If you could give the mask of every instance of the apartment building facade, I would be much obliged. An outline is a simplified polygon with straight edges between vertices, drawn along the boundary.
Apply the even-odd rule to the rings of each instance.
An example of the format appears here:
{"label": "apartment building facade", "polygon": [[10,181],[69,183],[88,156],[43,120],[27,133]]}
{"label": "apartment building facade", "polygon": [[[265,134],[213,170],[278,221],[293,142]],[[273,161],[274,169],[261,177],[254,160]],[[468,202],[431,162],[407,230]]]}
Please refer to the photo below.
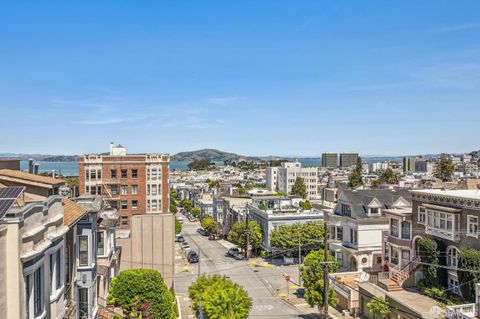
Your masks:
{"label": "apartment building facade", "polygon": [[334,168],[338,167],[338,154],[333,152],[329,152],[325,153],[322,153],[322,167],[327,168]]}
{"label": "apartment building facade", "polygon": [[355,166],[357,162],[359,155],[358,153],[350,152],[346,152],[344,153],[340,153],[340,167],[343,168],[349,168]]}
{"label": "apartment building facade", "polygon": [[[282,163],[282,166],[273,168],[269,167],[266,171],[267,181],[267,189],[273,192],[282,192],[286,194],[290,194],[293,186],[297,177],[302,178],[306,186],[307,194],[307,198],[314,199],[318,197],[318,188],[319,184],[318,177],[318,167],[302,167],[300,162],[296,161],[297,162],[286,162]],[[275,186],[275,176],[276,176],[276,188],[272,188]],[[274,176],[273,180],[269,176]],[[269,183],[269,179],[271,179],[272,183]]]}
{"label": "apartment building facade", "polygon": [[382,245],[384,232],[388,230],[389,225],[388,220],[385,216],[384,210],[388,209],[409,207],[411,204],[409,192],[406,190],[398,190],[394,191],[386,190],[345,190],[341,191],[336,206],[325,216],[329,227],[329,250],[334,253],[342,271],[376,270],[380,270],[382,266]]}
{"label": "apartment building facade", "polygon": [[170,159],[168,154],[151,154],[129,155],[124,147],[111,145],[109,155],[102,155],[92,154],[79,157],[79,181],[80,195],[102,195],[111,207],[119,211],[120,219],[120,227],[128,228],[130,224],[130,218],[134,215],[153,213],[165,213],[169,211],[169,163]]}
{"label": "apartment building facade", "polygon": [[444,246],[445,250],[440,253],[446,256],[446,265],[449,267],[448,272],[447,284],[450,290],[461,295],[457,270],[459,255],[461,250],[470,248],[480,250],[479,230],[480,216],[480,192],[477,190],[452,190],[430,189],[428,190],[412,190],[413,232],[412,246],[416,254],[418,251],[418,240],[427,236],[433,238],[443,244],[438,247]]}

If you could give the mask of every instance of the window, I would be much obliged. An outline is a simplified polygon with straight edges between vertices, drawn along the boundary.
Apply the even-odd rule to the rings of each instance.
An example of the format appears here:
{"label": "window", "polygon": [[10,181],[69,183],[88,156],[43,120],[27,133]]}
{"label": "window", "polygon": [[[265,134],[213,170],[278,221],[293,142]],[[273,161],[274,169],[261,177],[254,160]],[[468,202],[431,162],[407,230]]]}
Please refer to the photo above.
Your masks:
{"label": "window", "polygon": [[101,170],[97,170],[97,179],[101,179],[102,173],[101,175]]}
{"label": "window", "polygon": [[378,208],[371,208],[370,211],[371,214],[378,214],[380,213],[380,209]]}
{"label": "window", "polygon": [[138,178],[138,171],[137,169],[133,169],[131,170],[132,178]]}
{"label": "window", "polygon": [[152,200],[151,203],[152,210],[155,211],[157,210],[157,200]]}
{"label": "window", "polygon": [[409,262],[410,260],[410,251],[408,250],[402,250],[402,260],[406,262]]}
{"label": "window", "polygon": [[131,188],[131,194],[133,195],[137,195],[138,193],[138,185],[132,185]]}
{"label": "window", "polygon": [[469,215],[467,217],[467,236],[471,236],[477,238],[478,238],[478,218],[477,216]]}
{"label": "window", "polygon": [[345,216],[351,216],[351,210],[349,205],[345,204],[342,203],[341,206],[341,214]]}
{"label": "window", "polygon": [[152,180],[156,180],[157,178],[157,170],[156,168],[152,168],[151,171],[151,178]]}
{"label": "window", "polygon": [[121,177],[122,179],[126,179],[128,177],[127,173],[127,169],[121,169]]}
{"label": "window", "polygon": [[421,206],[419,206],[418,209],[418,223],[421,224],[425,224],[425,208]]}
{"label": "window", "polygon": [[111,185],[111,194],[114,195],[118,195],[118,185]]}
{"label": "window", "polygon": [[88,242],[88,236],[86,235],[80,235],[79,237],[78,235],[79,249],[79,266],[87,266],[89,265],[89,261]]}
{"label": "window", "polygon": [[340,227],[336,227],[336,240],[342,241],[343,239],[343,228],[341,225]]}
{"label": "window", "polygon": [[147,169],[147,180],[150,180],[150,169]]}
{"label": "window", "polygon": [[402,229],[402,239],[410,239],[410,222],[406,221],[404,221],[401,223]]}
{"label": "window", "polygon": [[400,236],[399,235],[399,221],[396,219],[391,219],[390,227],[391,235],[391,236],[396,237]]}
{"label": "window", "polygon": [[[452,214],[436,211],[426,210],[427,218],[426,220],[429,227],[450,232],[454,232],[453,225],[454,215]],[[459,215],[456,215],[455,218],[456,229],[458,232],[459,222]]]}
{"label": "window", "polygon": [[147,210],[150,210],[150,200],[147,200]]}
{"label": "window", "polygon": [[96,179],[96,170],[90,170],[90,178],[91,180]]}
{"label": "window", "polygon": [[111,168],[110,173],[112,180],[113,178],[117,178],[117,171],[116,169],[112,169]]}
{"label": "window", "polygon": [[43,267],[41,266],[33,272],[25,277],[26,297],[26,318],[32,318],[40,316],[44,312],[43,279]]}
{"label": "window", "polygon": [[157,185],[152,185],[152,189],[151,187],[152,191],[152,195],[157,195]]}
{"label": "window", "polygon": [[104,256],[105,254],[105,232],[101,231],[97,232],[97,255],[100,256]]}
{"label": "window", "polygon": [[56,290],[60,289],[63,285],[62,276],[61,276],[63,272],[61,268],[62,267],[62,263],[61,258],[62,252],[60,248],[56,253],[56,266],[55,264],[56,271],[55,275],[56,275],[55,281],[56,283]]}
{"label": "window", "polygon": [[127,195],[128,193],[128,186],[126,185],[121,185],[121,195]]}
{"label": "window", "polygon": [[121,224],[124,225],[128,225],[129,221],[128,220],[128,216],[121,216]]}
{"label": "window", "polygon": [[458,281],[452,278],[449,278],[448,283],[448,289],[457,294],[460,294],[459,283]]}
{"label": "window", "polygon": [[136,210],[137,208],[138,210],[138,201],[136,200],[132,200],[131,207],[131,208]]}
{"label": "window", "polygon": [[355,245],[357,244],[357,231],[353,229],[350,229],[350,242]]}
{"label": "window", "polygon": [[115,209],[118,209],[118,201],[110,201],[110,206]]}
{"label": "window", "polygon": [[457,267],[458,265],[458,258],[459,252],[457,248],[452,246],[453,247],[448,247],[447,252],[447,266],[453,267]]}
{"label": "window", "polygon": [[381,256],[377,256],[376,258],[376,262],[377,264],[381,264],[382,262],[382,257]]}
{"label": "window", "polygon": [[128,209],[128,201],[126,200],[122,200],[121,203],[121,209]]}
{"label": "window", "polygon": [[150,185],[147,185],[147,195],[150,195]]}
{"label": "window", "polygon": [[399,261],[399,252],[398,248],[392,247],[391,254],[391,262],[394,264],[398,265]]}
{"label": "window", "polygon": [[88,312],[89,308],[88,303],[88,289],[86,288],[79,288],[78,292],[79,312],[79,318],[84,319],[85,319],[89,318],[89,314]]}

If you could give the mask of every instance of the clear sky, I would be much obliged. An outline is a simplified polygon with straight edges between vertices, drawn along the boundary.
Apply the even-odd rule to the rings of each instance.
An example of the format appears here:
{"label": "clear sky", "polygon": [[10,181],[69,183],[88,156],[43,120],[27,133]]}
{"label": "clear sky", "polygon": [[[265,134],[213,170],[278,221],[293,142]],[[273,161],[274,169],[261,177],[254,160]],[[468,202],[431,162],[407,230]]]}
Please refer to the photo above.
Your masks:
{"label": "clear sky", "polygon": [[301,1],[258,1],[119,1],[17,1],[0,4],[0,152],[75,154],[107,151],[109,141],[125,144],[131,152],[175,152],[208,147],[250,155],[320,156],[321,152],[354,150],[364,154],[391,155],[471,151],[480,147],[480,1]]}

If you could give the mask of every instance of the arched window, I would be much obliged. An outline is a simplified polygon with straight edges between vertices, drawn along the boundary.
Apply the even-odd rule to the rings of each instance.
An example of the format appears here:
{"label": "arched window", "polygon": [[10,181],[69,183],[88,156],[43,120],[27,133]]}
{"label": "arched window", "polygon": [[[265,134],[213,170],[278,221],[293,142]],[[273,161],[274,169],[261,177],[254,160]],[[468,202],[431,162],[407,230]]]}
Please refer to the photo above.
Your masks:
{"label": "arched window", "polygon": [[458,259],[459,251],[456,247],[452,246],[449,246],[447,249],[447,265],[451,267],[457,267],[458,265]]}

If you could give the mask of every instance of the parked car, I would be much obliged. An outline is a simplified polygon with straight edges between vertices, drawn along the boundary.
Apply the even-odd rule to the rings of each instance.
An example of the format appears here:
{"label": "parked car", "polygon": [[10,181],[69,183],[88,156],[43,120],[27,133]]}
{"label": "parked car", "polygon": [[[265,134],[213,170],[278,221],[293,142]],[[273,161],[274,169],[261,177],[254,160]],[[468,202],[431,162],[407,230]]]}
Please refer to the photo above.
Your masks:
{"label": "parked car", "polygon": [[206,232],[206,230],[202,228],[198,228],[197,231],[199,233],[203,236],[208,236],[209,234],[207,230]]}
{"label": "parked car", "polygon": [[189,246],[188,242],[184,241],[184,243],[183,241],[181,245],[182,249],[185,249],[183,248]]}
{"label": "parked car", "polygon": [[245,259],[244,255],[240,253],[236,253],[238,254],[234,254],[233,257],[235,260],[241,260]]}
{"label": "parked car", "polygon": [[180,216],[176,218],[178,219],[178,220],[180,224],[183,224],[183,217]]}
{"label": "parked car", "polygon": [[195,251],[191,250],[187,255],[187,259],[189,262],[190,263],[198,263],[199,261],[199,257],[197,253]]}
{"label": "parked car", "polygon": [[227,256],[233,257],[238,254],[240,253],[240,252],[239,248],[235,247],[231,248],[230,248],[227,253]]}
{"label": "parked car", "polygon": [[176,242],[183,243],[185,240],[183,236],[181,235],[177,235],[175,240]]}
{"label": "parked car", "polygon": [[218,239],[216,235],[214,234],[210,234],[208,238],[210,240],[214,240]]}

